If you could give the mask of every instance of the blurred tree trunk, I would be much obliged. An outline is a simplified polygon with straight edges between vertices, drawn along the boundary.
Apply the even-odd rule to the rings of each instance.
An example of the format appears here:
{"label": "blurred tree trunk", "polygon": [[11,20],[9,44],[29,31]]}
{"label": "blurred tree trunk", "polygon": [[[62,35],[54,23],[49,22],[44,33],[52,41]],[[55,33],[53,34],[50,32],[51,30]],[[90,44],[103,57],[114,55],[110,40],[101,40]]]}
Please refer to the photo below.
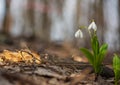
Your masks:
{"label": "blurred tree trunk", "polygon": [[49,12],[47,11],[50,11],[49,6],[50,1],[48,0],[42,0],[42,1],[44,5],[43,9],[42,18],[41,16],[42,21],[41,26],[42,24],[41,30],[42,28],[41,34],[42,34],[41,38],[46,41],[49,41],[50,39],[50,29],[51,21],[49,15],[48,17],[49,13],[48,15]]}
{"label": "blurred tree trunk", "polygon": [[35,14],[34,10],[35,6],[34,8],[35,4],[35,0],[28,0],[27,3],[27,8],[29,9],[25,10],[25,17],[26,21],[25,19],[26,23],[25,21],[26,25],[25,23],[25,29],[23,29],[23,32],[25,32],[24,36],[28,38],[35,38],[36,37],[35,32],[35,22],[34,18],[35,20],[34,15]]}
{"label": "blurred tree trunk", "polygon": [[119,19],[119,26],[118,30],[119,34],[119,47],[118,51],[120,48],[120,0],[118,0],[118,11],[119,15],[118,13],[119,17],[118,15]]}
{"label": "blurred tree trunk", "polygon": [[118,13],[119,15],[118,9],[119,5],[118,7],[118,1],[120,0],[114,0],[116,1],[112,0],[107,1],[109,0],[103,0],[104,4],[103,3],[104,9],[104,15],[105,25],[107,29],[104,35],[106,36],[104,36],[105,38],[105,42],[108,43],[109,47],[109,50],[112,51],[117,51],[119,48],[120,47],[119,42],[119,30],[118,32],[119,28],[118,30],[119,26],[119,23],[118,25],[119,19],[118,20],[119,16]]}
{"label": "blurred tree trunk", "polygon": [[2,31],[2,33],[6,34],[4,35],[9,35],[10,22],[11,21],[10,12],[10,4],[11,0],[5,0],[6,6],[5,14],[3,22]]}
{"label": "blurred tree trunk", "polygon": [[96,7],[93,7],[95,12],[94,13],[94,18],[96,21],[97,25],[99,29],[98,30],[98,35],[100,35],[99,38],[100,42],[101,40],[101,45],[104,41],[104,36],[105,28],[103,31],[104,25],[104,21],[103,8],[103,0],[99,0],[101,1],[95,1],[95,5],[94,6]]}
{"label": "blurred tree trunk", "polygon": [[35,21],[34,25],[35,23],[35,33],[37,37],[44,41],[49,41],[50,39],[50,33],[51,21],[49,13],[50,9],[49,4],[52,2],[48,0],[35,0],[35,14],[34,15]]}

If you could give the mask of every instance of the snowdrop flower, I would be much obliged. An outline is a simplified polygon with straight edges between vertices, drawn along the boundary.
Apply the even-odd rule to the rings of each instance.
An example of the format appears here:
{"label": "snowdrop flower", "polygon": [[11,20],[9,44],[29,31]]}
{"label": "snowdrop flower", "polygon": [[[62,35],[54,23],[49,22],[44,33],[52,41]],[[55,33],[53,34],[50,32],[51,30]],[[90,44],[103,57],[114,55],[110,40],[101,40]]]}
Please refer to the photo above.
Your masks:
{"label": "snowdrop flower", "polygon": [[83,34],[81,30],[80,29],[75,33],[75,37],[77,38],[81,37],[79,38],[83,38]]}
{"label": "snowdrop flower", "polygon": [[92,30],[97,31],[97,26],[93,20],[92,23],[88,26],[88,30],[94,29]]}

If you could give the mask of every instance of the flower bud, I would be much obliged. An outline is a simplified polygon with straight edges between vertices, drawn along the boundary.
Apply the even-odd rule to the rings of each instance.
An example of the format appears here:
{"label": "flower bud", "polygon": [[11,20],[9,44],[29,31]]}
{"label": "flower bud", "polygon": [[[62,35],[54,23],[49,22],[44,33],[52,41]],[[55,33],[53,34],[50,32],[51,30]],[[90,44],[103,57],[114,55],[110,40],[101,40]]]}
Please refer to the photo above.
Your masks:
{"label": "flower bud", "polygon": [[83,34],[81,30],[80,29],[75,33],[75,37],[78,38],[83,38]]}
{"label": "flower bud", "polygon": [[97,26],[93,20],[92,23],[88,26],[88,30],[94,29],[92,30],[97,31]]}

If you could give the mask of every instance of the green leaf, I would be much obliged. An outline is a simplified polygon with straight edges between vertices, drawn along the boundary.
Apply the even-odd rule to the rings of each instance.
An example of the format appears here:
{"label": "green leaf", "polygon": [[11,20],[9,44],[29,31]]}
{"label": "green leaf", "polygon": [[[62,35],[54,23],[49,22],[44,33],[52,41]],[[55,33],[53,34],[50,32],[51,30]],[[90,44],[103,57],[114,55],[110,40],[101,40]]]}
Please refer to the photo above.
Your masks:
{"label": "green leaf", "polygon": [[97,56],[99,53],[99,42],[97,38],[97,36],[93,36],[91,41],[92,45],[92,49],[93,49],[94,56]]}
{"label": "green leaf", "polygon": [[120,60],[119,56],[115,55],[114,54],[113,62],[113,66],[114,70],[120,71]]}
{"label": "green leaf", "polygon": [[106,53],[108,48],[108,44],[103,44],[100,48],[100,53],[105,54]]}
{"label": "green leaf", "polygon": [[117,82],[120,78],[120,57],[116,55],[114,55],[113,62],[113,67],[115,75],[115,82]]}
{"label": "green leaf", "polygon": [[99,73],[100,66],[99,61],[99,55],[98,57],[99,51],[99,43],[98,39],[96,35],[95,34],[92,38],[91,43],[92,43],[92,47],[94,58],[94,66],[93,64],[95,72],[95,73]]}
{"label": "green leaf", "polygon": [[96,38],[95,42],[96,41],[95,45],[97,45],[95,47],[96,51],[96,55],[100,54],[99,53],[99,42],[97,38]]}
{"label": "green leaf", "polygon": [[94,65],[94,57],[92,53],[88,50],[88,49],[84,48],[79,49],[82,51],[87,58],[90,63],[90,64]]}
{"label": "green leaf", "polygon": [[102,62],[104,58],[108,48],[108,44],[103,44],[100,48],[98,58],[99,56],[99,63],[103,63]]}
{"label": "green leaf", "polygon": [[95,53],[95,41],[94,36],[91,40],[91,42],[93,53]]}

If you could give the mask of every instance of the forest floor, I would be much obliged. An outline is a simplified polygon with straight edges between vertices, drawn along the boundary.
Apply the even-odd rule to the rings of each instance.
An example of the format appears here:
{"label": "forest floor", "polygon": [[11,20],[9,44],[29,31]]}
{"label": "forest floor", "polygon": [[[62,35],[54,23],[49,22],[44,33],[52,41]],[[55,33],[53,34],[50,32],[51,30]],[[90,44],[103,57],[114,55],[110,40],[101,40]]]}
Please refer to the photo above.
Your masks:
{"label": "forest floor", "polygon": [[22,62],[7,62],[1,63],[0,61],[0,85],[114,85],[114,75],[112,67],[112,53],[109,52],[104,62],[103,71],[100,76],[99,76],[97,81],[95,81],[95,75],[93,69],[89,63],[88,63],[86,58],[80,53],[79,49],[66,43],[67,44],[60,45],[62,44],[51,43],[47,43],[36,40],[34,41],[30,41],[32,40],[25,41],[21,39],[22,40],[6,41],[1,43],[0,46],[0,50],[1,54],[4,50],[17,51],[15,50],[20,50],[25,48],[25,44],[30,49],[28,50],[32,50],[39,54],[41,60],[40,64],[35,63],[31,64],[29,64]]}

